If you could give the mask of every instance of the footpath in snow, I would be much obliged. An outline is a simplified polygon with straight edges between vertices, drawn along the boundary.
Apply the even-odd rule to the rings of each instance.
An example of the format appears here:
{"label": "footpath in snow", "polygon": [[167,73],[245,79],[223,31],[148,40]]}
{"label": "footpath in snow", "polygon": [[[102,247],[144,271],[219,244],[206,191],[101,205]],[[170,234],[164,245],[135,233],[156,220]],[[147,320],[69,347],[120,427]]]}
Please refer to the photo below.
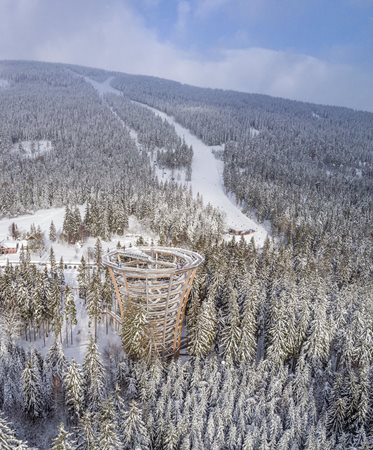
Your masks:
{"label": "footpath in snow", "polygon": [[[267,227],[244,215],[233,199],[228,196],[224,190],[223,181],[223,162],[214,157],[213,150],[223,148],[218,146],[208,146],[188,130],[176,122],[174,118],[152,107],[138,102],[133,102],[149,109],[175,127],[176,132],[180,137],[184,139],[187,145],[192,145],[193,149],[192,174],[190,183],[194,195],[201,194],[205,204],[209,203],[220,210],[225,214],[225,218],[227,229],[231,228],[237,230],[247,230],[251,229],[255,230],[253,234],[247,235],[247,239],[254,237],[255,241],[258,246],[262,246],[268,234]],[[87,82],[91,83],[101,96],[106,93],[113,93],[121,95],[121,92],[110,85],[112,77],[101,83],[96,82],[88,78],[85,78]]]}

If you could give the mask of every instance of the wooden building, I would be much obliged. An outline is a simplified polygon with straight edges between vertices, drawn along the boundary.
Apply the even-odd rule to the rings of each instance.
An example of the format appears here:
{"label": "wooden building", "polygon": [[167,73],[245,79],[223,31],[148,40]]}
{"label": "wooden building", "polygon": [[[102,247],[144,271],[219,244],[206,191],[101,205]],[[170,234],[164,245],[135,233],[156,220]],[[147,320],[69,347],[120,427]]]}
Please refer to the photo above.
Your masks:
{"label": "wooden building", "polygon": [[16,241],[12,241],[5,240],[1,241],[0,242],[0,255],[9,254],[13,254],[17,253],[19,245],[20,244]]}

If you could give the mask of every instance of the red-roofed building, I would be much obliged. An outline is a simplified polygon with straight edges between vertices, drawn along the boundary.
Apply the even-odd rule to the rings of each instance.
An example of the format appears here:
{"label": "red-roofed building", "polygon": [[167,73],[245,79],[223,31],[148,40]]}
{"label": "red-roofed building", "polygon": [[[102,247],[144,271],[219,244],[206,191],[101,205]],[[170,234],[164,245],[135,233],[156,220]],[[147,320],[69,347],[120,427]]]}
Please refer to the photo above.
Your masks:
{"label": "red-roofed building", "polygon": [[3,240],[5,241],[0,241],[0,254],[13,254],[17,253],[18,249],[19,243],[15,241],[9,241]]}

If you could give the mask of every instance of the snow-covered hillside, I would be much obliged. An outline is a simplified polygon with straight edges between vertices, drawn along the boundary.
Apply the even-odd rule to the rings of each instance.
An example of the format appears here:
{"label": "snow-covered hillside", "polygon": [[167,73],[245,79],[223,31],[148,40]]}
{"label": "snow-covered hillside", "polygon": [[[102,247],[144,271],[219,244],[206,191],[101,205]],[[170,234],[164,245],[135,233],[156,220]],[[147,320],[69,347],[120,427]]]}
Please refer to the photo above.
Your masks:
{"label": "snow-covered hillside", "polygon": [[[176,122],[174,118],[156,109],[141,103],[135,102],[147,108],[174,126],[177,134],[184,139],[187,145],[192,145],[193,149],[192,175],[190,183],[194,195],[201,194],[206,205],[208,203],[224,212],[227,230],[229,228],[237,230],[256,230],[247,236],[248,240],[254,237],[257,245],[262,246],[268,234],[268,227],[243,214],[233,199],[225,192],[223,184],[223,162],[214,157],[213,150],[222,150],[222,146],[208,146],[188,130]],[[101,83],[97,82],[85,77],[86,81],[92,84],[101,96],[107,93],[113,93],[121,95],[121,92],[110,85],[112,77]],[[163,170],[156,168],[157,177],[171,177],[176,181],[184,182],[185,178],[178,173],[175,175],[171,170]]]}

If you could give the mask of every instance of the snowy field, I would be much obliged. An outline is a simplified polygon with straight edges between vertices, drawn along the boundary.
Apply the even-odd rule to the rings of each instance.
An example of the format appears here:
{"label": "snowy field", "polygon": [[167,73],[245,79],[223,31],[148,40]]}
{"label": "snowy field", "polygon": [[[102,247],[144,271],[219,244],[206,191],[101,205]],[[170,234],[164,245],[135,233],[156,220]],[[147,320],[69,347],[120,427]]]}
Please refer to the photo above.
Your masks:
{"label": "snowy field", "polygon": [[[48,238],[51,221],[53,221],[57,231],[58,236],[62,231],[65,212],[65,208],[50,208],[52,209],[39,210],[32,214],[20,216],[12,218],[4,218],[0,220],[0,241],[8,239],[10,234],[8,229],[12,223],[15,223],[21,233],[29,231],[32,224],[40,227],[45,236],[45,250],[41,253],[32,253],[31,258],[33,263],[48,262],[49,258],[50,247],[52,246],[56,257],[57,263],[62,256],[65,263],[69,265],[79,264],[82,255],[88,260],[89,250],[93,249],[96,241],[95,238],[89,238],[81,245],[70,245],[60,242],[50,242]],[[129,227],[125,236],[113,236],[110,241],[102,241],[103,252],[116,247],[118,241],[124,246],[134,245],[140,236],[149,241],[152,239],[156,241],[158,237],[153,233],[137,221],[132,215],[129,219]],[[0,266],[4,266],[7,262],[18,262],[19,258],[19,253],[16,254],[0,255]],[[79,207],[82,218],[84,216],[85,206],[83,205]]]}
{"label": "snowy field", "polygon": [[51,141],[47,140],[40,140],[36,141],[21,141],[16,143],[12,146],[11,151],[13,154],[17,154],[26,159],[35,158],[46,153],[50,152],[53,148]]}
{"label": "snowy field", "polygon": [[[223,162],[214,157],[213,150],[222,150],[222,146],[208,146],[188,130],[176,122],[174,118],[156,109],[142,103],[134,102],[149,109],[175,127],[176,132],[180,137],[184,139],[187,145],[192,145],[193,149],[192,174],[190,183],[194,195],[201,194],[204,200],[205,204],[209,203],[213,206],[218,208],[225,214],[225,218],[227,229],[232,228],[236,230],[247,230],[251,229],[256,230],[251,234],[245,237],[249,240],[253,236],[258,246],[262,246],[269,232],[269,224],[260,224],[253,218],[245,216],[232,198],[226,194],[223,184]],[[85,77],[86,81],[92,84],[101,96],[107,93],[113,93],[121,95],[120,91],[112,87],[110,84],[112,78],[108,78],[105,82],[99,83]],[[156,167],[156,173],[158,177],[168,179],[174,178],[175,181],[185,182],[185,175],[176,173]],[[260,132],[253,127],[251,136],[255,136]],[[113,114],[118,117],[113,110]]]}

